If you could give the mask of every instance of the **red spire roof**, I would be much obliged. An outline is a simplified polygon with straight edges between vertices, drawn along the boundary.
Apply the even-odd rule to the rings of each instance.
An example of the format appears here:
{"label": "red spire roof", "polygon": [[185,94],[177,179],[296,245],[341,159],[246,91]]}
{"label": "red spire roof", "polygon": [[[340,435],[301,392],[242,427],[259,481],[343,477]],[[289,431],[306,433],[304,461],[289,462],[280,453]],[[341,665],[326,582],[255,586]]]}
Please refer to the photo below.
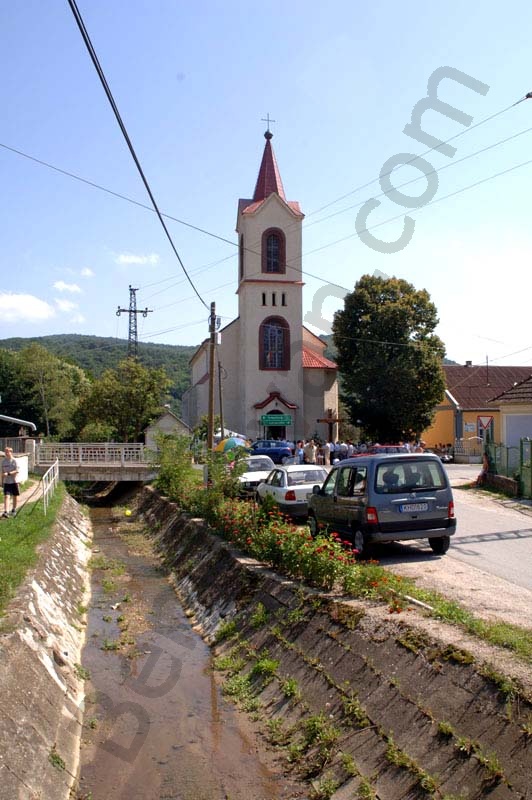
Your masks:
{"label": "red spire roof", "polygon": [[272,133],[268,130],[264,135],[266,139],[266,143],[253,197],[253,201],[261,201],[267,198],[271,194],[275,192],[286,202],[286,199],[283,186],[278,167],[271,143]]}

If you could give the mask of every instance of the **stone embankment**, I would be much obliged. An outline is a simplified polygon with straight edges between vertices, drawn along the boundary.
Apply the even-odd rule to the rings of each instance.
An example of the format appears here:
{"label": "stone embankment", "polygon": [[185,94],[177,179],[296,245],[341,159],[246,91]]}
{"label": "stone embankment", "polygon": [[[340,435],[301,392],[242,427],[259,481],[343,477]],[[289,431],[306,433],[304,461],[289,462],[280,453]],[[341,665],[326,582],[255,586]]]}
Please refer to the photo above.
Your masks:
{"label": "stone embankment", "polygon": [[287,769],[294,769],[311,781],[315,798],[376,798],[383,800],[433,797],[448,800],[482,798],[523,800],[529,796],[532,779],[532,708],[529,688],[495,669],[485,646],[479,656],[471,639],[471,649],[455,646],[447,626],[436,627],[416,610],[393,616],[379,606],[306,590],[232,551],[223,541],[211,535],[202,521],[182,518],[175,507],[147,489],[139,507],[175,579],[176,590],[210,643],[215,643],[218,666],[225,671],[224,690],[261,720],[272,742],[285,752]]}
{"label": "stone embankment", "polygon": [[67,497],[51,538],[41,547],[38,566],[30,573],[0,623],[0,800],[66,800],[77,775],[81,729],[84,684],[79,666],[83,637],[83,603],[87,601],[87,564],[90,556],[89,541],[89,523],[74,500]]}
{"label": "stone embankment", "polygon": [[[418,609],[392,616],[381,606],[305,589],[233,551],[225,542],[211,534],[203,522],[181,516],[177,508],[147,487],[139,497],[138,512],[172,574],[177,593],[216,652],[216,664],[224,690],[248,710],[283,757],[286,768],[309,780],[309,798],[401,800],[409,798],[526,800],[532,784],[532,711],[530,687],[520,685],[508,659],[508,669],[500,670],[499,652],[480,649],[462,635],[458,644],[451,628],[424,618]],[[83,604],[87,602],[89,524],[73,499],[66,499],[54,534],[41,550],[39,564],[19,592],[3,621],[0,647],[0,800],[66,800],[77,774],[83,698],[83,672],[78,666],[83,637]]]}

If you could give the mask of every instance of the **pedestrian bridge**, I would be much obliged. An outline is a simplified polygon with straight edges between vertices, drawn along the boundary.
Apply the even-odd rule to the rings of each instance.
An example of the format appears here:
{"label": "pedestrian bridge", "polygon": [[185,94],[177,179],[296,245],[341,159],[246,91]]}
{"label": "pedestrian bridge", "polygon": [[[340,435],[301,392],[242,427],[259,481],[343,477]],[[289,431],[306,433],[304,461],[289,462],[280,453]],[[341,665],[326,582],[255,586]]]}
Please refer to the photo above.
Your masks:
{"label": "pedestrian bridge", "polygon": [[153,451],[149,451],[142,443],[47,443],[38,444],[35,449],[35,473],[44,474],[57,460],[59,468],[59,476],[61,480],[74,481],[101,481],[116,482],[120,481],[143,482],[153,480],[157,474]]}

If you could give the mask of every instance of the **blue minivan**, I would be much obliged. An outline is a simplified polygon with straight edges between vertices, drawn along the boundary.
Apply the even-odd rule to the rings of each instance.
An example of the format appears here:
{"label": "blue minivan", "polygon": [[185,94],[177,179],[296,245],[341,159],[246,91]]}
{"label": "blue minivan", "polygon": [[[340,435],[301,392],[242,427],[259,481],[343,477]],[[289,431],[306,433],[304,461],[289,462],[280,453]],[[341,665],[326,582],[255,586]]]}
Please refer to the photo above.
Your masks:
{"label": "blue minivan", "polygon": [[426,538],[435,554],[442,555],[448,550],[451,536],[456,532],[453,495],[447,474],[439,457],[434,454],[400,454],[359,456],[342,461],[333,467],[322,486],[314,486],[309,499],[308,523],[313,536],[325,526],[332,531],[342,532],[361,554],[373,543]]}

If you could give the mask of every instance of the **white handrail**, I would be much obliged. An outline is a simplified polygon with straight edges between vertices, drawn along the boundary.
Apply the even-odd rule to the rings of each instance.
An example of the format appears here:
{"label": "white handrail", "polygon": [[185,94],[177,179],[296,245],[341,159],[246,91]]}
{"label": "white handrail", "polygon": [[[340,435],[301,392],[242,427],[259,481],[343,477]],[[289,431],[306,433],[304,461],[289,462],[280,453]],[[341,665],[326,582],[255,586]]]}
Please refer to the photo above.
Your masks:
{"label": "white handrail", "polygon": [[46,515],[49,503],[57,485],[59,478],[59,461],[56,459],[55,461],[42,477],[43,491],[43,496],[44,514]]}

